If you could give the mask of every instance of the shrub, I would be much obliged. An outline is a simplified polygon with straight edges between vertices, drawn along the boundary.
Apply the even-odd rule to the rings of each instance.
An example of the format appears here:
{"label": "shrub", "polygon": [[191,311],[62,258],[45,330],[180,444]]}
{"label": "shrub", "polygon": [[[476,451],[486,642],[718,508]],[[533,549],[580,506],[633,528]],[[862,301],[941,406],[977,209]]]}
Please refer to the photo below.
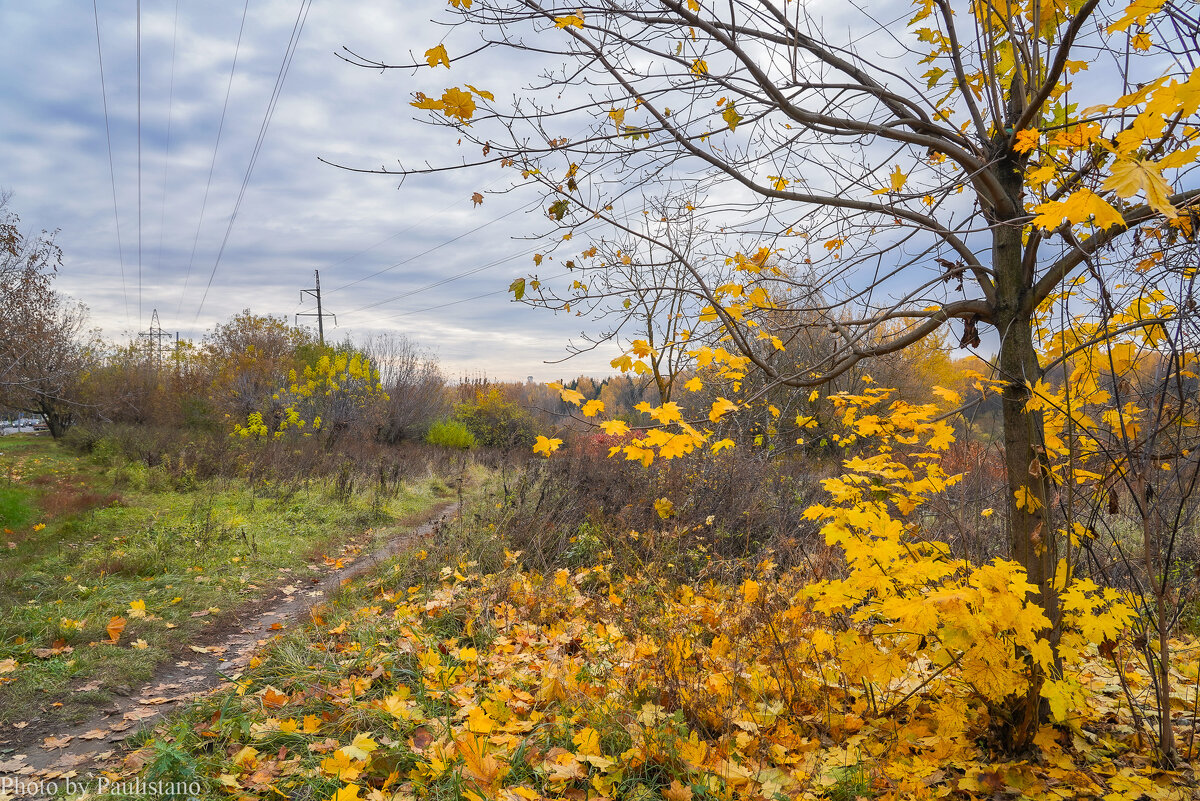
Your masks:
{"label": "shrub", "polygon": [[474,447],[477,441],[475,436],[465,423],[457,420],[444,420],[435,423],[431,426],[425,440],[430,444],[448,448],[467,450]]}
{"label": "shrub", "polygon": [[494,388],[487,392],[477,391],[473,401],[459,404],[455,407],[454,419],[463,422],[483,447],[510,449],[530,449],[537,438],[534,421],[527,411],[516,403],[507,399],[499,389]]}

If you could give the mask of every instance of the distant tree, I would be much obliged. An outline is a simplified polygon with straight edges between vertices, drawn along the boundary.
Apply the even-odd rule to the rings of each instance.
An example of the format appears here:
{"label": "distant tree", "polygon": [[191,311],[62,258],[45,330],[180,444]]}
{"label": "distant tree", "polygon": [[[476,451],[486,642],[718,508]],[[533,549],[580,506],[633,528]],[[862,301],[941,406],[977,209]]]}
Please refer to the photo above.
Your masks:
{"label": "distant tree", "polygon": [[239,421],[254,411],[263,412],[276,389],[285,385],[290,370],[303,369],[303,362],[297,351],[303,346],[315,344],[306,330],[289,325],[283,317],[255,314],[246,309],[216,327],[204,339],[203,356],[212,375],[212,398],[218,409]]}
{"label": "distant tree", "polygon": [[52,435],[57,438],[76,420],[81,408],[81,378],[95,361],[99,348],[97,337],[86,330],[87,310],[83,304],[73,302],[53,289],[52,282],[62,262],[62,252],[54,241],[55,233],[44,231],[34,238],[21,233],[18,216],[6,209],[9,194],[0,195],[0,403],[16,410],[43,415]]}
{"label": "distant tree", "polygon": [[437,362],[430,356],[422,352],[416,343],[403,336],[387,334],[376,337],[363,349],[379,372],[380,380],[385,396],[378,436],[385,443],[394,443],[406,439],[421,439],[431,424],[445,416],[449,406],[445,385],[445,378]]}

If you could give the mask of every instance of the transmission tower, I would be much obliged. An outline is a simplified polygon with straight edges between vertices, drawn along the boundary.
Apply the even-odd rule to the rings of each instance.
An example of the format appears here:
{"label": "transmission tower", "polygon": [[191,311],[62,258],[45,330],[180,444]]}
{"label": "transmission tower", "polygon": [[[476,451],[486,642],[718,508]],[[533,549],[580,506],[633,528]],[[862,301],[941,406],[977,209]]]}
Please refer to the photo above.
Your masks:
{"label": "transmission tower", "polygon": [[172,338],[171,333],[162,329],[156,308],[154,309],[148,331],[139,333],[139,338],[147,340],[155,371],[159,369],[162,353],[170,347],[163,344],[164,340],[169,343]]}

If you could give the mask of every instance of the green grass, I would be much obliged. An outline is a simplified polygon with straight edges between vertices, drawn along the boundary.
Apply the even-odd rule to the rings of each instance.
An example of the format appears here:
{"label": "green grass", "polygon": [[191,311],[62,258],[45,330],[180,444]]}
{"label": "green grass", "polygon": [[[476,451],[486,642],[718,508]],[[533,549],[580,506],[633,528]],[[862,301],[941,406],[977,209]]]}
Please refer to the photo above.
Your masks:
{"label": "green grass", "polygon": [[[314,480],[301,486],[249,485],[240,479],[213,480],[181,490],[162,472],[135,463],[109,467],[71,455],[46,438],[7,438],[0,454],[0,488],[17,500],[2,508],[28,510],[0,545],[0,665],[16,666],[0,676],[0,721],[11,722],[44,711],[69,720],[82,718],[114,692],[126,692],[151,677],[155,666],[238,605],[261,597],[277,585],[309,586],[311,564],[341,556],[348,541],[365,550],[389,535],[389,524],[429,509],[445,495],[444,485],[432,478],[406,485],[393,498],[363,494],[337,500],[330,485]],[[105,628],[115,615],[128,621],[116,644],[109,643]],[[73,683],[100,682],[95,692],[69,693]],[[144,601],[145,617],[135,616],[130,604]]]}
{"label": "green grass", "polygon": [[14,486],[0,486],[0,528],[12,531],[28,526],[35,512],[30,500],[30,493],[25,489]]}

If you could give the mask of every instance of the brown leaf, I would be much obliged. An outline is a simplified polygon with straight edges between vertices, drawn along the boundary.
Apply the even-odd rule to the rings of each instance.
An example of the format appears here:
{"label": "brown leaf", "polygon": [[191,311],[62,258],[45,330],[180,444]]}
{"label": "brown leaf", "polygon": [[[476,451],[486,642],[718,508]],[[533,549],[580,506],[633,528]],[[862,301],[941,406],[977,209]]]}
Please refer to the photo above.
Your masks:
{"label": "brown leaf", "polygon": [[412,739],[412,749],[419,751],[423,751],[429,747],[434,740],[433,735],[424,727],[419,727],[413,732]]}
{"label": "brown leaf", "polygon": [[16,754],[11,759],[0,762],[0,773],[14,773],[25,767],[23,764],[28,757],[24,754]]}
{"label": "brown leaf", "polygon": [[145,719],[154,716],[158,714],[155,710],[147,708],[134,708],[124,713],[123,718],[127,720],[133,721]]}
{"label": "brown leaf", "polygon": [[51,750],[65,747],[72,741],[73,736],[68,735],[60,738],[51,736],[44,738],[42,748],[46,750]]}
{"label": "brown leaf", "polygon": [[480,205],[484,202],[484,197],[480,192],[476,192],[472,194],[471,199],[475,207],[476,206]]}
{"label": "brown leaf", "polygon": [[64,754],[60,759],[55,762],[54,767],[64,769],[71,769],[89,761],[91,755],[88,753],[86,754]]}
{"label": "brown leaf", "polygon": [[103,739],[111,732],[108,730],[100,729],[96,728],[88,731],[83,734],[79,735],[81,739]]}
{"label": "brown leaf", "polygon": [[681,784],[676,778],[667,789],[663,789],[663,796],[666,801],[692,801],[693,796],[693,792],[690,786]]}

